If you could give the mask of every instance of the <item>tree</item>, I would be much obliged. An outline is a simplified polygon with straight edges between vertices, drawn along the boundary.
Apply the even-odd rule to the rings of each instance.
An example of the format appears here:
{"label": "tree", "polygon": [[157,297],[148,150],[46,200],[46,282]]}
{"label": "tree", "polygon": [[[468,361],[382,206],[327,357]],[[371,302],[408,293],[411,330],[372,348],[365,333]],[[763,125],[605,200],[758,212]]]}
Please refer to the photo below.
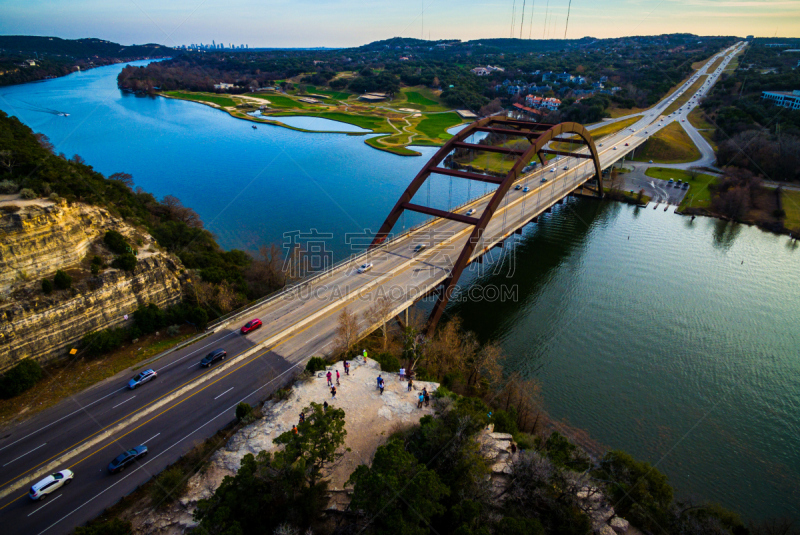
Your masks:
{"label": "tree", "polygon": [[274,443],[284,446],[284,453],[289,461],[302,468],[308,485],[313,488],[320,479],[323,471],[327,466],[340,458],[342,454],[337,451],[343,445],[347,432],[344,428],[345,422],[345,414],[343,409],[328,407],[326,411],[321,404],[311,403],[310,407],[305,407],[306,420],[298,425],[298,434],[288,431],[274,439]]}
{"label": "tree", "polygon": [[48,279],[46,278],[42,280],[42,290],[45,295],[52,293],[53,289],[53,283]]}
{"label": "tree", "polygon": [[131,248],[123,235],[115,230],[111,229],[106,232],[103,239],[104,243],[108,246],[111,251],[117,254],[124,254],[130,252]]}
{"label": "tree", "polygon": [[119,269],[130,272],[135,270],[137,263],[136,256],[130,253],[126,253],[116,257],[112,262],[112,266]]}
{"label": "tree", "polygon": [[109,176],[109,180],[119,181],[120,182],[129,188],[133,188],[133,178],[131,174],[123,172],[117,172]]}
{"label": "tree", "polygon": [[134,532],[130,521],[119,519],[121,518],[114,518],[105,522],[95,523],[85,526],[80,526],[75,528],[74,535],[129,535]]}
{"label": "tree", "polygon": [[358,321],[356,315],[347,309],[343,309],[338,318],[338,324],[336,332],[336,345],[339,352],[343,353],[347,356],[349,356],[355,343],[356,343],[358,334]]}
{"label": "tree", "polygon": [[503,110],[502,101],[498,98],[496,98],[484,106],[481,107],[479,111],[479,115],[484,116],[488,116],[499,112]]}
{"label": "tree", "polygon": [[384,296],[379,296],[370,308],[365,312],[364,316],[368,326],[380,324],[383,340],[383,351],[387,351],[388,341],[388,323],[393,306],[390,300]]}
{"label": "tree", "polygon": [[372,526],[378,534],[398,534],[423,535],[429,532],[428,524],[432,516],[444,513],[445,508],[439,501],[451,491],[443,484],[436,473],[422,464],[410,453],[405,450],[399,440],[391,440],[388,444],[378,447],[371,466],[361,465],[353,472],[347,483],[354,486],[351,508],[366,512],[366,523]]}
{"label": "tree", "polygon": [[67,289],[71,286],[72,282],[72,277],[63,271],[62,270],[58,270],[55,275],[54,280],[54,284],[56,288],[62,290]]}

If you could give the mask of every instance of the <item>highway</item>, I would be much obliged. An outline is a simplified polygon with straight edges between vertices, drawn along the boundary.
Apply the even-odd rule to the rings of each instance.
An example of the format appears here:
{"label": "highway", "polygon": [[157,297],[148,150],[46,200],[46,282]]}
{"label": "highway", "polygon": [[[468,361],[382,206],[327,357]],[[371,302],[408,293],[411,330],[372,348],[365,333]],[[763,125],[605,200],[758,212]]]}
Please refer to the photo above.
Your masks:
{"label": "highway", "polygon": [[[66,533],[92,518],[234,419],[235,406],[241,401],[255,403],[286,383],[310,356],[326,354],[333,348],[338,316],[344,308],[358,315],[360,332],[367,333],[377,326],[366,320],[366,312],[381,295],[391,303],[392,314],[398,314],[445,279],[473,227],[455,221],[435,219],[412,232],[400,236],[288,291],[257,305],[219,325],[210,335],[147,365],[157,371],[159,377],[133,391],[124,387],[134,371],[123,372],[13,427],[4,429],[0,441],[0,518],[10,533]],[[492,219],[473,258],[480,256],[581,185],[594,172],[591,160],[561,157],[518,181],[530,191],[511,190]],[[598,148],[603,169],[609,166],[687,110],[667,119],[657,114],[693,82],[689,81],[629,128],[600,140]],[[42,501],[34,502],[26,495],[31,484],[49,473],[68,468],[75,473],[74,481]],[[109,475],[105,468],[121,451],[146,443],[150,453],[144,460],[120,474]],[[227,349],[227,359],[208,368],[199,368],[198,361],[216,347]],[[237,329],[254,316],[263,320],[263,328],[241,336]],[[479,216],[489,197],[482,197],[458,209],[461,214],[473,208]],[[374,267],[366,273],[356,273],[356,266],[369,261]],[[412,250],[422,242],[427,247],[416,255]],[[724,53],[731,55],[738,49],[732,48]]]}

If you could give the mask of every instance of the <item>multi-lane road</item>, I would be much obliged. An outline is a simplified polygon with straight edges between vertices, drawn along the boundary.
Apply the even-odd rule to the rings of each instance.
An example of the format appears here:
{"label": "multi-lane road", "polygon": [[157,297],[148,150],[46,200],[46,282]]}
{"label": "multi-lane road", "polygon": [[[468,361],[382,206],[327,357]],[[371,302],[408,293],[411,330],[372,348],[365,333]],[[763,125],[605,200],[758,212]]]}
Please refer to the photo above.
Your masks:
{"label": "multi-lane road", "polygon": [[[373,327],[367,313],[380,296],[391,302],[391,314],[398,313],[444,280],[472,228],[451,220],[436,220],[329,271],[218,326],[209,336],[148,364],[159,373],[156,379],[132,391],[124,386],[133,372],[119,374],[19,424],[4,430],[0,439],[0,519],[8,533],[65,533],[90,519],[141,484],[233,419],[235,407],[240,401],[254,403],[284,384],[309,357],[329,352],[335,342],[339,314],[345,309],[357,315],[362,333]],[[591,160],[562,157],[518,181],[526,189],[511,190],[488,227],[476,257],[497,244],[584,182],[593,172]],[[691,86],[691,80],[629,128],[603,139],[598,149],[604,169],[678,116],[665,118],[659,115],[669,101]],[[36,503],[27,498],[27,488],[46,474],[67,468],[75,472],[74,482]],[[150,453],[144,460],[120,474],[109,475],[105,466],[122,451],[139,444],[147,444]],[[197,364],[209,350],[225,348],[229,357],[208,369]],[[262,319],[264,327],[244,336],[237,329],[254,316]],[[473,208],[479,216],[489,198],[481,198],[458,210],[463,213]],[[374,265],[367,273],[356,273],[356,267],[368,261]],[[427,247],[415,254],[414,249],[420,242]],[[724,54],[736,53],[734,47]]]}

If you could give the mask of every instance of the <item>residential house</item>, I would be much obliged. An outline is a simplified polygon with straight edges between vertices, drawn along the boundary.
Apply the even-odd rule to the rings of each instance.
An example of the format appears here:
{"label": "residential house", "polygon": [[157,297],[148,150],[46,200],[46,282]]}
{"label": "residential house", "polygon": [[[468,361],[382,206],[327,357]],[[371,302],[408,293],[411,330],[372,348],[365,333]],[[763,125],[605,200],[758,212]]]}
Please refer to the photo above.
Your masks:
{"label": "residential house", "polygon": [[219,90],[226,90],[230,89],[234,87],[234,84],[226,83],[220,83],[218,84],[214,84],[214,89]]}

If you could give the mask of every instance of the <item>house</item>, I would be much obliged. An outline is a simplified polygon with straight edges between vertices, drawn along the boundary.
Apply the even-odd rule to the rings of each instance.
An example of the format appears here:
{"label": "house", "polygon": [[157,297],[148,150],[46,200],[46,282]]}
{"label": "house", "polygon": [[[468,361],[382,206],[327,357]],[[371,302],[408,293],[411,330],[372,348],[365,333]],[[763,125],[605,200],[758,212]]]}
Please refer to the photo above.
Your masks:
{"label": "house", "polygon": [[762,99],[770,102],[774,105],[795,110],[800,109],[800,90],[793,90],[792,92],[772,91],[762,91]]}
{"label": "house", "polygon": [[221,83],[217,84],[213,84],[215,85],[213,86],[215,90],[226,90],[230,89],[234,87],[234,84],[226,83]]}
{"label": "house", "polygon": [[608,81],[608,77],[606,76],[601,76],[599,80],[600,83],[604,83]]}
{"label": "house", "polygon": [[28,60],[24,60],[24,66],[36,66],[36,64],[35,60],[31,59],[26,59]]}
{"label": "house", "polygon": [[568,73],[564,72],[563,73],[556,75],[556,80],[560,81],[561,82],[570,82],[574,80],[574,76]]}
{"label": "house", "polygon": [[552,80],[555,80],[555,75],[552,71],[548,71],[548,72],[543,74],[542,77],[542,81],[545,82]]}
{"label": "house", "polygon": [[523,87],[522,87],[518,85],[512,85],[508,86],[507,91],[509,95],[514,95],[519,93],[523,91]]}
{"label": "house", "polygon": [[476,67],[470,71],[474,73],[479,76],[485,76],[493,72],[504,72],[504,68],[488,65],[485,67]]}
{"label": "house", "polygon": [[575,77],[575,82],[580,85],[586,85],[588,82],[586,78],[582,76],[579,76]]}
{"label": "house", "polygon": [[551,110],[557,110],[561,104],[561,100],[554,98],[546,98],[542,100],[542,107]]}
{"label": "house", "polygon": [[591,85],[592,89],[599,90],[604,88],[604,86],[602,82],[596,82]]}
{"label": "house", "polygon": [[552,90],[552,87],[549,85],[536,86],[535,84],[530,86],[530,91],[533,92],[541,93],[545,93]]}

